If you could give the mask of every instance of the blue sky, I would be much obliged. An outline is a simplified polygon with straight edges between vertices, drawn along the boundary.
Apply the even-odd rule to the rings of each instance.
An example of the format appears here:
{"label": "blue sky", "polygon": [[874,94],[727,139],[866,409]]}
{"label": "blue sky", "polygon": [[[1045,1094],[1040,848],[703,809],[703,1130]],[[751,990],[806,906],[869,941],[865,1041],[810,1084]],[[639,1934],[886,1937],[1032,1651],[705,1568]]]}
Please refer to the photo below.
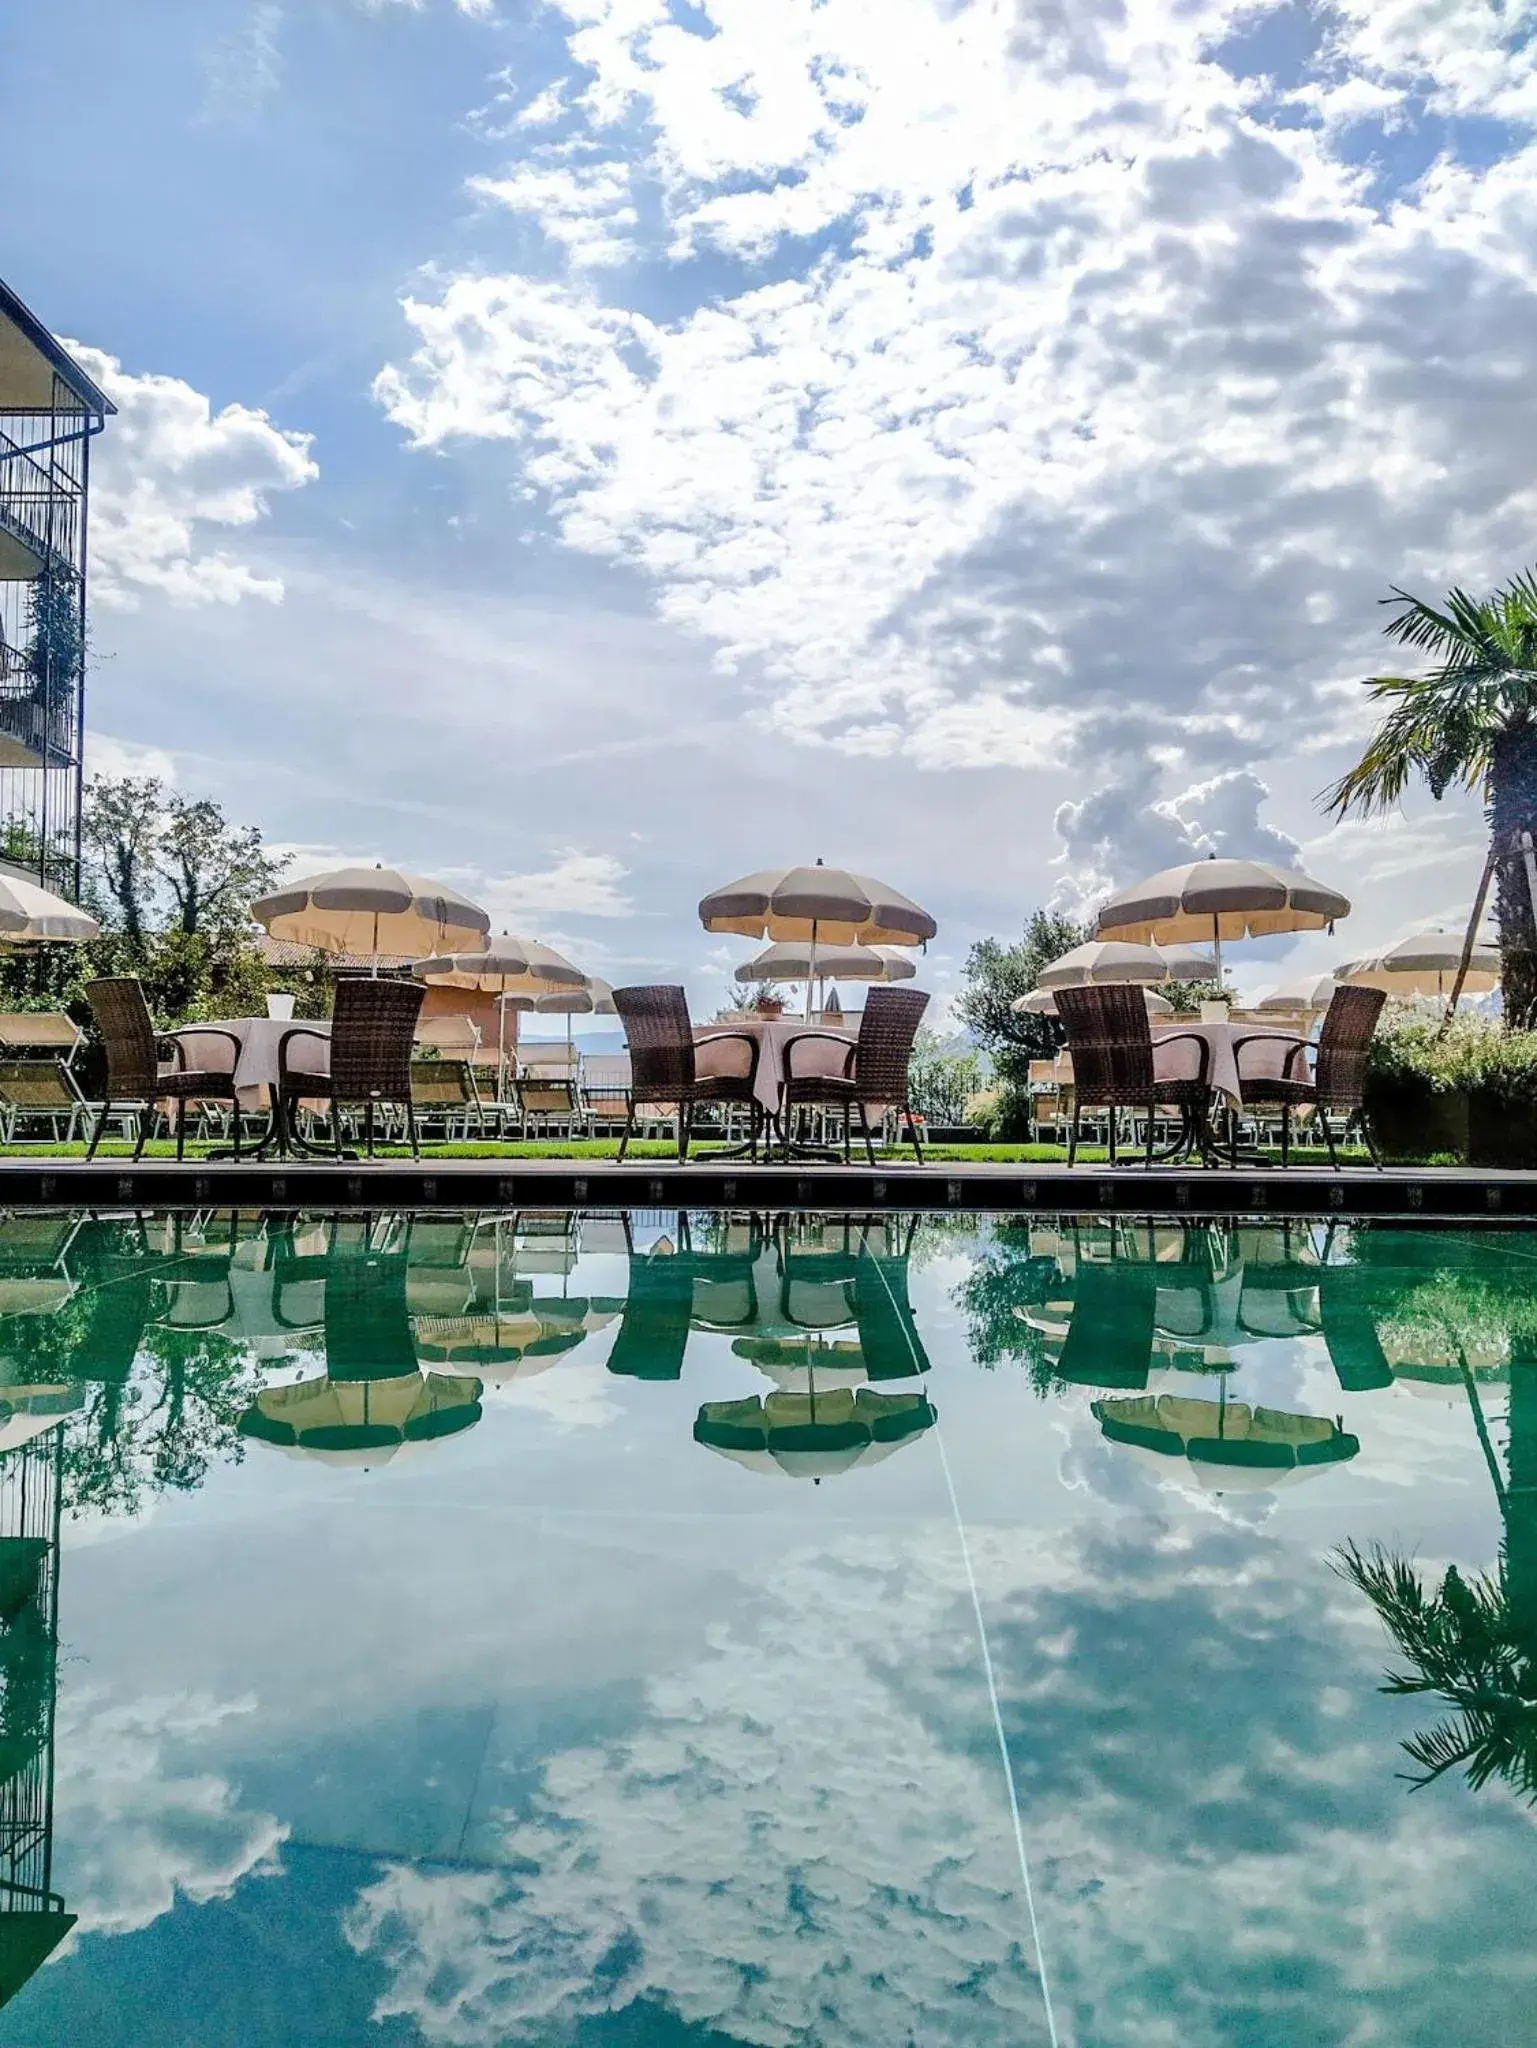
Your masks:
{"label": "blue sky", "polygon": [[[1312,801],[1358,744],[1384,589],[1496,581],[1527,562],[1533,528],[1537,77],[1529,0],[1272,6],[1229,0],[785,1],[207,0],[57,0],[8,26],[0,165],[9,193],[0,272],[57,332],[104,356],[122,409],[99,463],[92,717],[99,763],[157,763],[312,863],[335,855],[391,859],[459,880],[504,923],[564,942],[610,979],[687,978],[701,1001],[718,998],[735,955],[697,930],[697,896],[746,868],[820,855],[888,878],[940,919],[923,984],[953,991],[967,944],[1049,900],[1072,907],[1189,852],[1292,853],[1355,896],[1350,951],[1459,914],[1477,877],[1479,820],[1466,803],[1330,831]],[[1328,964],[1343,948],[1323,935],[1294,947],[1287,966]],[[1276,974],[1275,949],[1233,963],[1255,984]]]}

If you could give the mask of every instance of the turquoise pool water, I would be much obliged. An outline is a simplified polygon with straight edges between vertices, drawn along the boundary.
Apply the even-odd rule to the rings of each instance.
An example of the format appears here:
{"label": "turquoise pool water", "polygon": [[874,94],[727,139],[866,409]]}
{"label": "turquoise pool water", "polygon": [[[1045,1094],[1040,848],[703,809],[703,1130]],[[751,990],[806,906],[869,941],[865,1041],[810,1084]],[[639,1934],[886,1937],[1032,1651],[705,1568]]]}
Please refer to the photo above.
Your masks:
{"label": "turquoise pool water", "polygon": [[666,1214],[10,1217],[0,1228],[0,2034],[4,2048],[779,2048],[1062,2043],[1171,2048],[1521,2044],[1537,2032],[1537,1235],[1311,1226]]}

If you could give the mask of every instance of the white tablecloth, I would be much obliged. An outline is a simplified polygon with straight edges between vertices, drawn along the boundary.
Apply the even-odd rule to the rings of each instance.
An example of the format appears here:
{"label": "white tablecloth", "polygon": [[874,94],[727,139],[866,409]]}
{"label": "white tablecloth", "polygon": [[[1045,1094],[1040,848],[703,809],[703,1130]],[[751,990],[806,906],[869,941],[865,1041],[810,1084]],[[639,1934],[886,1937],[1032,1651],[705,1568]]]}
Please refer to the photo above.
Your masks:
{"label": "white tablecloth", "polygon": [[[1237,1105],[1239,1098],[1238,1066],[1235,1048],[1240,1039],[1258,1039],[1265,1042],[1246,1047],[1243,1057],[1244,1074],[1252,1078],[1261,1074],[1280,1075],[1288,1049],[1298,1042],[1297,1032],[1244,1022],[1204,1023],[1195,1018],[1170,1022],[1169,1029],[1153,1032],[1155,1078],[1161,1080],[1194,1079],[1198,1071],[1199,1052],[1189,1037],[1199,1037],[1209,1048],[1208,1080],[1212,1089]],[[1070,1085],[1074,1079],[1071,1055],[1064,1051],[1054,1060],[1054,1078],[1060,1086]],[[1298,1061],[1291,1071],[1295,1079],[1311,1077],[1311,1061]],[[1170,1038],[1184,1042],[1167,1043]]]}
{"label": "white tablecloth", "polygon": [[[848,1051],[854,1040],[854,1030],[810,1025],[804,1018],[787,1017],[695,1026],[696,1041],[704,1041],[716,1034],[745,1033],[760,1040],[760,1048],[754,1094],[767,1113],[778,1114],[784,1079],[784,1049],[789,1040],[808,1032],[825,1041],[825,1049],[812,1045],[802,1046],[795,1059],[798,1074],[820,1071],[837,1074],[845,1072]],[[701,1042],[696,1047],[696,1074],[701,1075],[746,1074],[749,1051],[738,1038],[727,1037],[713,1045]]]}
{"label": "white tablecloth", "polygon": [[[284,1033],[299,1027],[329,1037],[331,1026],[327,1020],[286,1020],[262,1017],[210,1020],[209,1029],[234,1034],[241,1042],[235,1070],[236,1085],[243,1107],[260,1107],[266,1090],[276,1086],[278,1075],[278,1047]],[[206,1067],[222,1070],[228,1065],[229,1047],[222,1039],[201,1034],[197,1026],[188,1026],[175,1034],[184,1048],[184,1063],[191,1068]],[[289,1068],[324,1074],[329,1070],[329,1048],[317,1044],[313,1038],[299,1038],[290,1049]]]}
{"label": "white tablecloth", "polygon": [[[1182,1020],[1154,1038],[1155,1074],[1161,1081],[1196,1077],[1200,1051],[1184,1034],[1203,1040],[1209,1049],[1208,1081],[1212,1089],[1236,1105],[1239,1099],[1239,1077],[1235,1046],[1242,1039],[1258,1039],[1264,1042],[1247,1046],[1242,1059],[1245,1076],[1281,1074],[1287,1050],[1298,1043],[1297,1032],[1243,1022],[1209,1023]],[[1311,1064],[1304,1059],[1297,1062],[1291,1072],[1297,1078],[1310,1078]]]}

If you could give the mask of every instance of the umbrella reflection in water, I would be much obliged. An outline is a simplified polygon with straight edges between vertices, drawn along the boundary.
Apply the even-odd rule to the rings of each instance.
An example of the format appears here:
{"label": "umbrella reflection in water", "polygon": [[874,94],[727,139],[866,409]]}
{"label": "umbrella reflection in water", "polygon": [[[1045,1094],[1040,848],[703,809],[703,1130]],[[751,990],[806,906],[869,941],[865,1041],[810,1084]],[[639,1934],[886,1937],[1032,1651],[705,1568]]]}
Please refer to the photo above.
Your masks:
{"label": "umbrella reflection in water", "polygon": [[377,1250],[366,1233],[357,1243],[335,1240],[323,1261],[326,1375],[266,1389],[239,1419],[241,1435],[296,1455],[367,1467],[388,1462],[406,1449],[466,1430],[481,1419],[479,1377],[420,1372],[407,1304],[407,1260],[402,1250]]}

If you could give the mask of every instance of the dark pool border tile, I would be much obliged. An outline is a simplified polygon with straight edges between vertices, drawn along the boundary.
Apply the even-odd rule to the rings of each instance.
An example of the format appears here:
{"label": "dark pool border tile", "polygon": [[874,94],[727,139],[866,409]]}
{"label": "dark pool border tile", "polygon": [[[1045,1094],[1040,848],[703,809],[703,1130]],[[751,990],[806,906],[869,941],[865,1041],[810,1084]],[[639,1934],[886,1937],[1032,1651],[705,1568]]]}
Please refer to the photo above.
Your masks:
{"label": "dark pool border tile", "polygon": [[0,1206],[337,1208],[746,1208],[775,1210],[1126,1213],[1144,1215],[1352,1215],[1410,1222],[1529,1223],[1537,1219],[1537,1173],[1464,1169],[1200,1170],[999,1165],[846,1167],[838,1165],[744,1166],[736,1162],[661,1162],[454,1160],[303,1161],[290,1163],[50,1160],[0,1160]]}

